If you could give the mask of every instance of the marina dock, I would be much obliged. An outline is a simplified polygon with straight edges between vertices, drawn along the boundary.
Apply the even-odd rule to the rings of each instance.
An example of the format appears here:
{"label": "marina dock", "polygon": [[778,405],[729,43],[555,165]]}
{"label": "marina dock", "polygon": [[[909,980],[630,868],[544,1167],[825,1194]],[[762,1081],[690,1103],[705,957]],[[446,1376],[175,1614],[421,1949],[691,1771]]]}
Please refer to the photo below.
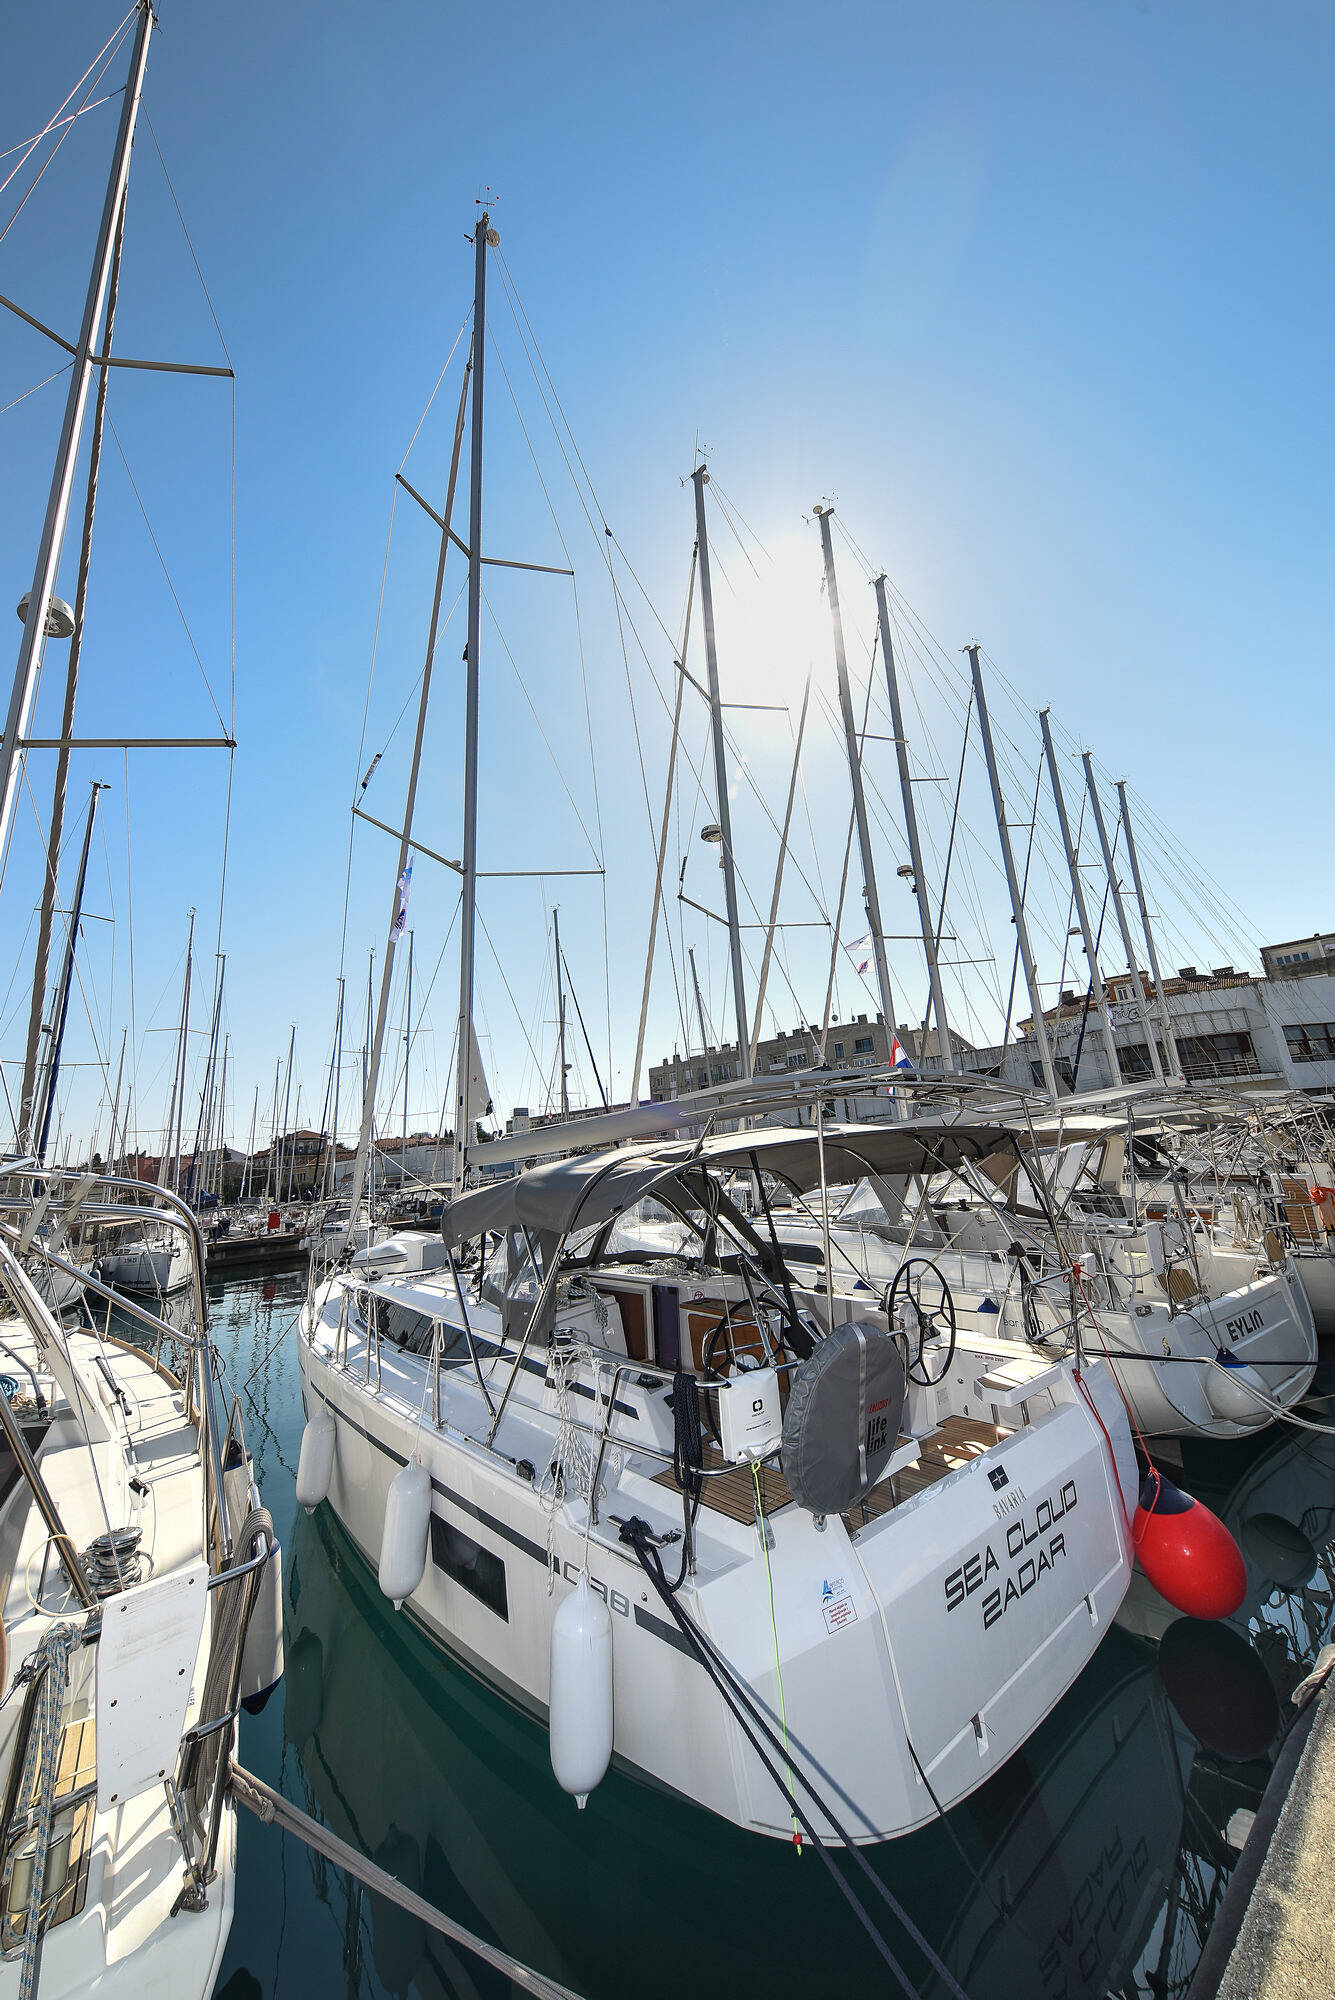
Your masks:
{"label": "marina dock", "polygon": [[1330,1883],[1335,1877],[1335,1686],[1330,1678],[1293,1720],[1198,1968],[1187,2000],[1301,2000],[1335,1992],[1335,1935],[1329,1916]]}

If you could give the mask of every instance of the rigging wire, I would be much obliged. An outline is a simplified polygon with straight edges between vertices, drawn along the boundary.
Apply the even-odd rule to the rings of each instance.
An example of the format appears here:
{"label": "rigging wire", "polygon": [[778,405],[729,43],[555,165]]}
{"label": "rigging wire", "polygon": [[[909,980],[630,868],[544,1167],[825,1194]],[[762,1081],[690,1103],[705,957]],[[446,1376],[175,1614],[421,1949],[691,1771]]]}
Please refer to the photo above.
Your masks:
{"label": "rigging wire", "polygon": [[[89,100],[121,47],[138,10],[136,6],[131,9],[108,42],[57,110],[56,119],[100,60],[102,63],[74,117],[66,121],[55,144],[40,166],[0,233],[2,243],[84,111],[92,108]],[[40,141],[54,128],[54,119],[27,145],[27,150],[0,185],[0,192],[7,188]],[[124,85],[100,101],[123,94]]]}

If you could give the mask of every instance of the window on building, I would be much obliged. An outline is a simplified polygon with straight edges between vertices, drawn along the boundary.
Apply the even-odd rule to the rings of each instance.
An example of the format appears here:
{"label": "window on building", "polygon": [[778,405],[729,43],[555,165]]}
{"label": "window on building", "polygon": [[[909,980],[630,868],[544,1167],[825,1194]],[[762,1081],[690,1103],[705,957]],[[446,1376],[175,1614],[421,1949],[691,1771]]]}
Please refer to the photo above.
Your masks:
{"label": "window on building", "polygon": [[[1127,1082],[1134,1082],[1150,1077],[1152,1073],[1152,1063],[1148,1045],[1144,1043],[1119,1045],[1117,1050],[1122,1079]],[[1161,1067],[1167,1075],[1169,1066],[1164,1044],[1159,1041],[1158,1045]]]}
{"label": "window on building", "polygon": [[843,1042],[836,1042],[834,1045],[833,1053],[835,1061],[843,1061],[845,1054],[845,1050]]}
{"label": "window on building", "polygon": [[853,1045],[855,1053],[866,1053],[874,1050],[874,1040],[871,1036],[857,1037]]}
{"label": "window on building", "polygon": [[1221,1077],[1260,1073],[1260,1066],[1250,1035],[1244,1031],[1231,1031],[1176,1038],[1184,1074],[1188,1080],[1198,1081]]}
{"label": "window on building", "polygon": [[430,1522],[432,1556],[434,1564],[508,1623],[508,1605],[504,1562],[499,1557],[482,1547],[433,1512]]}
{"label": "window on building", "polygon": [[786,1060],[787,1068],[794,1069],[803,1067],[807,1059],[804,1051],[798,1050],[788,1052]]}
{"label": "window on building", "polygon": [[1286,1025],[1284,1032],[1291,1060],[1302,1063],[1335,1061],[1335,1023]]}

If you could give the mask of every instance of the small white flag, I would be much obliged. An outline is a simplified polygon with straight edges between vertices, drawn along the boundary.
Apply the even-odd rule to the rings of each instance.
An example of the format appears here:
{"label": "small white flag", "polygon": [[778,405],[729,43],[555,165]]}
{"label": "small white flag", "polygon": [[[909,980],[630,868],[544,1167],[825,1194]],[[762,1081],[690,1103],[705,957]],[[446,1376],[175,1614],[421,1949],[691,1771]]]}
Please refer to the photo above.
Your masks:
{"label": "small white flag", "polygon": [[854,964],[856,972],[860,975],[864,974],[871,962],[874,941],[872,933],[868,932],[862,937],[844,946]]}
{"label": "small white flag", "polygon": [[398,906],[391,926],[390,937],[391,942],[397,942],[403,935],[406,928],[413,865],[411,857],[398,880]]}

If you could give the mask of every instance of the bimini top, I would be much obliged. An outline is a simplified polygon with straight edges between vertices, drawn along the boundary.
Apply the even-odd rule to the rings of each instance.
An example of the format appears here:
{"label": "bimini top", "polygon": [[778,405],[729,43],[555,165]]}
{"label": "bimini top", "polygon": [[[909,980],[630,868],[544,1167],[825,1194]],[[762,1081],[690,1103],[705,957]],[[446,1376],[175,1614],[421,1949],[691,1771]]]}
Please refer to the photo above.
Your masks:
{"label": "bimini top", "polygon": [[[699,1206],[701,1172],[761,1168],[800,1192],[821,1184],[823,1143],[814,1126],[769,1126],[731,1134],[588,1154],[539,1165],[520,1175],[461,1195],[446,1207],[442,1220],[443,1239],[450,1248],[483,1234],[516,1228],[549,1238],[600,1225],[629,1210],[651,1193]],[[1014,1161],[1014,1149],[1030,1145],[1029,1132],[970,1120],[936,1117],[881,1124],[826,1124],[823,1134],[824,1176],[830,1186],[872,1176],[930,1175],[1003,1153]],[[1038,1132],[1040,1145],[1052,1135]],[[1064,1138],[1083,1136],[1071,1129]]]}

